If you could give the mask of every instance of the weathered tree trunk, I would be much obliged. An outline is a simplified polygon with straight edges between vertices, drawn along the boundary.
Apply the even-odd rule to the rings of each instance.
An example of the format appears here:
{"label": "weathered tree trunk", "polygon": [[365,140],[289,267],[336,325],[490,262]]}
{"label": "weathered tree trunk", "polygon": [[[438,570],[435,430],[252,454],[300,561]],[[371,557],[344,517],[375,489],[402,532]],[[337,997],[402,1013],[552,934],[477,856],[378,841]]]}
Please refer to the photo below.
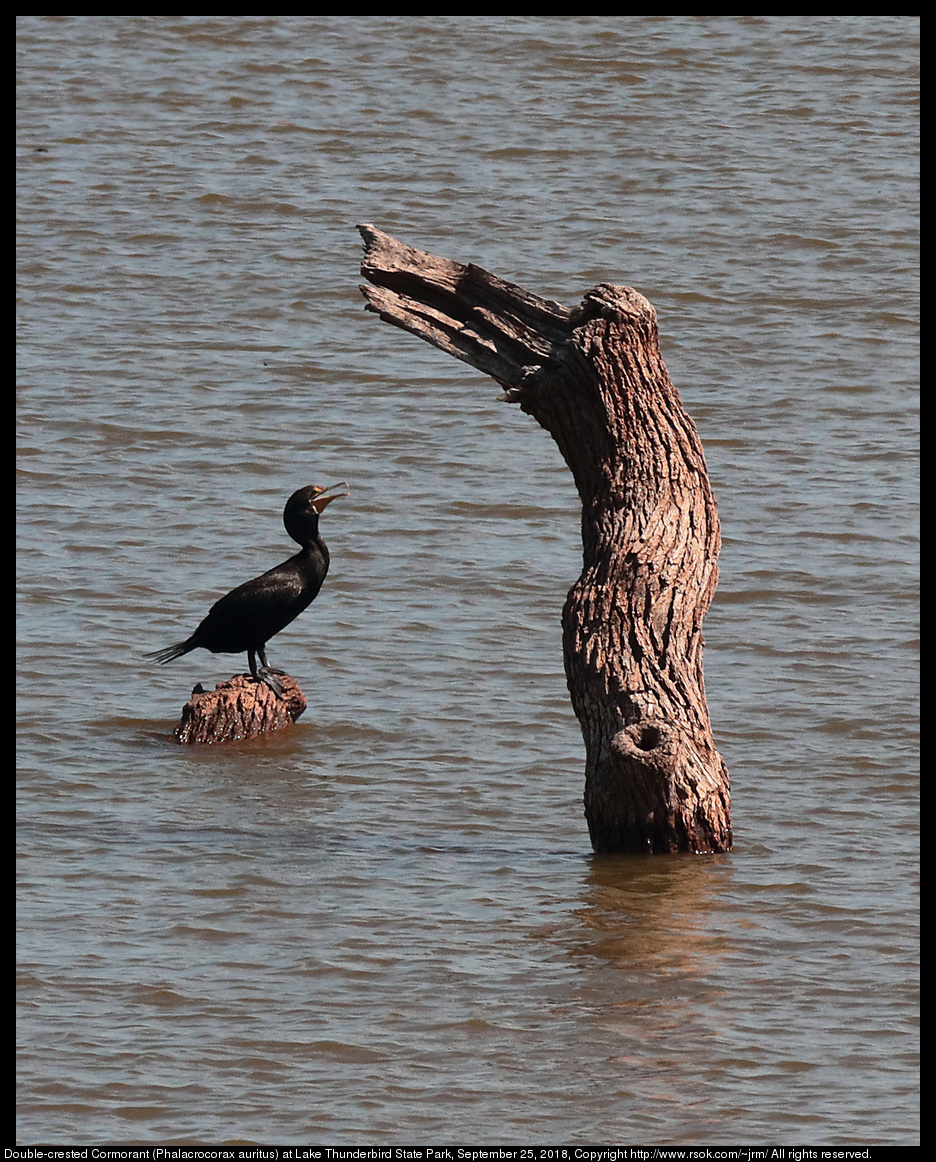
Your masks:
{"label": "weathered tree trunk", "polygon": [[196,687],[189,702],[183,708],[181,721],[175,729],[174,736],[179,743],[214,743],[244,739],[284,729],[292,724],[306,710],[307,702],[296,680],[289,675],[281,674],[279,680],[284,692],[279,698],[268,685],[243,674],[217,685],[214,691],[204,691]]}
{"label": "weathered tree trunk", "polygon": [[585,813],[596,852],[724,852],[732,846],[728,772],[714,744],[704,693],[701,624],[716,586],[719,524],[698,434],[669,378],[659,350],[656,314],[650,303],[633,289],[603,284],[586,293],[581,308],[571,310],[531,294],[473,265],[463,265],[408,247],[370,225],[359,227],[366,244],[362,273],[374,286],[362,288],[371,310],[490,375],[506,389],[502,399],[517,403],[553,436],[573,474],[582,501],[583,573],[569,593],[563,613],[564,659],[569,688],[586,746]]}

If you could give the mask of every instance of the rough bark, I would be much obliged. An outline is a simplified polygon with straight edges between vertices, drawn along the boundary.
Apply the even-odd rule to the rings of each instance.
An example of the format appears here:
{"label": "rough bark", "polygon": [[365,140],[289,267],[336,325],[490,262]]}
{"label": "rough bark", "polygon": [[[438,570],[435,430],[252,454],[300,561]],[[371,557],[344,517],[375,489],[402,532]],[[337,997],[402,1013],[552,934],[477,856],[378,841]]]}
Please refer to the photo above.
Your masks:
{"label": "rough bark", "polygon": [[287,674],[279,674],[278,679],[283,688],[283,696],[279,698],[268,685],[246,675],[240,675],[217,685],[213,692],[196,687],[189,702],[183,708],[181,719],[173,734],[177,741],[184,744],[207,743],[241,740],[287,728],[305,711],[307,702],[296,680]]}
{"label": "rough bark", "polygon": [[585,813],[596,852],[723,852],[732,846],[728,772],[715,746],[704,693],[701,626],[716,586],[719,524],[700,439],[668,375],[659,348],[656,314],[648,300],[630,288],[603,284],[587,292],[580,308],[571,310],[512,285],[474,265],[463,265],[412,248],[369,225],[359,227],[366,244],[362,272],[373,285],[362,287],[368,309],[490,375],[506,389],[501,399],[517,403],[552,435],[572,473],[582,501],[583,572],[569,593],[563,613],[564,659],[571,700],[582,729],[586,752]]}

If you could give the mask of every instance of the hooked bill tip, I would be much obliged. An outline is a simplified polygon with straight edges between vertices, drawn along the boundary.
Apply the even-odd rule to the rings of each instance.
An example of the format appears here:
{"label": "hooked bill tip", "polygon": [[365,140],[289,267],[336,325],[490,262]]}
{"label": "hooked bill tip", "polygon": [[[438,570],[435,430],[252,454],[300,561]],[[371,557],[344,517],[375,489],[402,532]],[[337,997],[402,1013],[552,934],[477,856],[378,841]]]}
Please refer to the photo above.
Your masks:
{"label": "hooked bill tip", "polygon": [[336,499],[343,497],[348,496],[348,492],[333,493],[332,490],[340,487],[348,488],[347,482],[343,481],[326,487],[320,486],[315,486],[315,495],[312,500],[312,505],[316,510],[320,514],[329,503]]}

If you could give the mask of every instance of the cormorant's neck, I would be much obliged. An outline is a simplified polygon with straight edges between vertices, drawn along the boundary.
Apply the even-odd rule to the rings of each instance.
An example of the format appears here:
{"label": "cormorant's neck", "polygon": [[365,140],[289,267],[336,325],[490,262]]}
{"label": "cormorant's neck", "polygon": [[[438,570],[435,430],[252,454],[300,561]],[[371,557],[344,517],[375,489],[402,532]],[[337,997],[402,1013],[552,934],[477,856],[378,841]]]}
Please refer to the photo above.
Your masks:
{"label": "cormorant's neck", "polygon": [[303,552],[308,552],[325,547],[319,533],[318,520],[304,522],[300,528],[287,529],[292,539],[302,548]]}
{"label": "cormorant's neck", "polygon": [[327,546],[319,534],[311,538],[304,537],[300,538],[294,538],[301,547],[301,555],[311,554],[316,555],[328,555]]}

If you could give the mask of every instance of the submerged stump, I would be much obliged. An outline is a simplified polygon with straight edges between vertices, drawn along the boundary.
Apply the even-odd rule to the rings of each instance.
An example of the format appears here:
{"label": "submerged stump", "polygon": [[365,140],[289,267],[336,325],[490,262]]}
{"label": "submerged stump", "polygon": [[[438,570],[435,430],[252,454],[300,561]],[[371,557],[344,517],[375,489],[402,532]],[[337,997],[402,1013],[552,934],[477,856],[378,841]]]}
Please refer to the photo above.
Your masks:
{"label": "submerged stump", "polygon": [[241,740],[284,729],[292,725],[306,709],[307,701],[296,680],[289,675],[277,674],[283,689],[281,698],[267,684],[247,675],[238,675],[207,692],[196,686],[189,702],[184,706],[181,719],[174,731],[174,738],[181,744],[208,743]]}
{"label": "submerged stump", "polygon": [[701,623],[716,587],[721,532],[698,433],[668,375],[659,348],[656,314],[650,302],[632,288],[603,284],[587,292],[580,307],[572,309],[530,293],[473,265],[464,265],[412,248],[370,225],[362,225],[365,250],[362,273],[372,285],[362,287],[369,310],[492,376],[506,390],[500,399],[517,404],[551,433],[574,477],[582,503],[583,572],[570,591],[563,612],[564,662],[572,704],[581,726],[586,750],[585,813],[596,852],[725,852],[732,843],[728,771],[715,746],[704,693]]}

